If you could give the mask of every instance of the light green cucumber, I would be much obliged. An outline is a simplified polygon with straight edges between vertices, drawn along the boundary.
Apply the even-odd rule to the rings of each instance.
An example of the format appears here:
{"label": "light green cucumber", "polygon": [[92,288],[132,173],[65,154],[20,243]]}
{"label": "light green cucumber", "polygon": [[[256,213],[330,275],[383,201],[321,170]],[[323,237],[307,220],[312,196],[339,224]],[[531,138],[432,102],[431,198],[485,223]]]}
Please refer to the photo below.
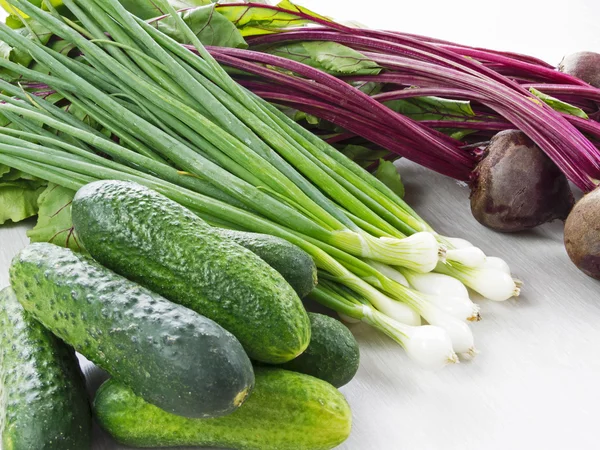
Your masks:
{"label": "light green cucumber", "polygon": [[84,380],[74,351],[46,330],[25,311],[10,288],[6,288],[0,292],[0,447],[4,450],[85,450],[91,447],[91,413]]}
{"label": "light green cucumber", "polygon": [[17,297],[24,308],[50,331],[151,403],[170,412],[190,417],[214,417],[232,412],[243,402],[253,386],[254,379],[252,366],[241,345],[233,335],[211,320],[172,302],[116,274],[88,257],[51,244],[35,243],[22,250],[13,260],[10,270],[10,280]]}
{"label": "light green cucumber", "polygon": [[214,320],[237,337],[251,358],[268,363],[284,363],[294,358],[305,350],[310,340],[310,323],[301,301],[293,289],[278,272],[255,254],[229,239],[223,238],[209,225],[184,207],[156,192],[134,183],[115,181],[98,181],[85,186],[77,192],[72,205],[72,219],[78,237],[93,257],[107,267],[124,276],[145,286],[171,300]]}
{"label": "light green cucumber", "polygon": [[99,424],[119,442],[129,446],[150,448],[180,446],[202,446],[229,448],[244,450],[325,450],[334,448],[346,440],[351,430],[351,411],[343,395],[326,382],[306,375],[280,369],[256,368],[256,386],[254,392],[243,406],[229,416],[212,419],[188,419],[169,414],[147,403],[127,388],[111,380],[102,385],[96,396],[94,406]]}

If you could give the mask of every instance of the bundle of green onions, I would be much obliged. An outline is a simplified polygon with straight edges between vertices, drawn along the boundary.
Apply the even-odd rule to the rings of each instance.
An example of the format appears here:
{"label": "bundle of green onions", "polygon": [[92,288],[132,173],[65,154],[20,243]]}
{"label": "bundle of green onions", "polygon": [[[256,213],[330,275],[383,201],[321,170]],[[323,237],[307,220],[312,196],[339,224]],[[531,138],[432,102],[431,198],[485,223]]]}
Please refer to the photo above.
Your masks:
{"label": "bundle of green onions", "polygon": [[[402,199],[371,175],[261,99],[234,82],[207,51],[168,2],[157,0],[157,6],[169,12],[194,48],[194,53],[123,8],[118,0],[64,0],[76,21],[59,15],[47,1],[48,12],[23,0],[11,0],[11,4],[70,45],[73,57],[25,37],[4,24],[0,25],[0,40],[32,56],[37,63],[37,71],[0,58],[0,66],[28,82],[49,88],[111,133],[102,133],[88,122],[13,82],[1,81],[0,111],[12,124],[0,129],[0,163],[73,190],[100,178],[134,181],[159,191],[188,208],[213,225],[279,236],[301,247],[313,257],[319,269],[320,284],[310,296],[351,320],[365,321],[403,345],[411,357],[425,367],[438,367],[457,360],[456,354],[474,355],[473,335],[466,321],[479,319],[479,309],[470,299],[465,285],[489,299],[501,301],[519,294],[519,285],[502,259],[488,257],[467,241],[443,237],[430,228]],[[421,316],[429,325],[421,326]]]}

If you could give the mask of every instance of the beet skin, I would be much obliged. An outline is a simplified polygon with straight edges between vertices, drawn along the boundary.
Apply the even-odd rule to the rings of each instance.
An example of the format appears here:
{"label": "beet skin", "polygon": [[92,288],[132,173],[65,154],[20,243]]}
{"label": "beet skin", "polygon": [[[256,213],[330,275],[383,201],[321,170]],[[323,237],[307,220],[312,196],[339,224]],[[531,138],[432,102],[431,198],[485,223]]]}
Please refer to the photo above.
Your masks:
{"label": "beet skin", "polygon": [[549,157],[522,132],[515,130],[509,130],[498,133],[492,140],[486,150],[486,156],[477,166],[471,186],[471,209],[473,216],[482,224],[500,232],[515,232],[531,228],[556,219],[565,220],[573,206],[574,200],[567,179]]}
{"label": "beet skin", "polygon": [[577,203],[568,217],[565,224],[564,237],[565,246],[568,254],[575,265],[583,272],[589,276],[600,280],[600,191],[597,189],[586,195]]}
{"label": "beet skin", "polygon": [[592,52],[578,52],[565,56],[559,66],[559,70],[565,73],[576,77],[595,87],[600,88],[600,54]]}

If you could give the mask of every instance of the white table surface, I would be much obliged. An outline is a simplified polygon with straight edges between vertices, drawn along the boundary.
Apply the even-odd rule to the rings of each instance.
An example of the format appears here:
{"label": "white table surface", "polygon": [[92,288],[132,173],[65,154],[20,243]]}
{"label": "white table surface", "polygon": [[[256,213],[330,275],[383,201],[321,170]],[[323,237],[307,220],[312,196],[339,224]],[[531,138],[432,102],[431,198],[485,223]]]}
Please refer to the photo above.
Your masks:
{"label": "white table surface", "polygon": [[[497,234],[480,226],[471,216],[468,205],[468,190],[454,181],[407,163],[401,163],[400,169],[407,185],[408,201],[439,231],[448,235],[468,238],[482,247],[488,254],[501,256],[508,260],[514,272],[526,282],[521,298],[502,303],[481,302],[483,321],[473,325],[477,346],[482,353],[473,361],[446,368],[438,372],[425,372],[415,367],[395,343],[362,324],[350,327],[361,345],[361,367],[355,380],[342,390],[352,407],[354,422],[351,438],[339,448],[345,450],[598,450],[600,445],[597,429],[600,400],[600,283],[584,276],[570,263],[562,244],[562,223],[553,223],[529,232],[510,235]],[[322,13],[346,19],[356,18],[375,27],[399,29],[477,45],[534,54],[556,63],[564,53],[584,49],[600,51],[600,6],[596,0],[571,0],[559,8],[546,1],[508,1],[499,2],[461,1],[399,2],[395,0],[381,0],[375,3],[344,0],[304,0],[300,2]],[[25,233],[29,223],[0,227],[0,287],[8,284],[7,268],[13,255],[28,242]],[[98,433],[94,450],[119,448],[106,437]]]}

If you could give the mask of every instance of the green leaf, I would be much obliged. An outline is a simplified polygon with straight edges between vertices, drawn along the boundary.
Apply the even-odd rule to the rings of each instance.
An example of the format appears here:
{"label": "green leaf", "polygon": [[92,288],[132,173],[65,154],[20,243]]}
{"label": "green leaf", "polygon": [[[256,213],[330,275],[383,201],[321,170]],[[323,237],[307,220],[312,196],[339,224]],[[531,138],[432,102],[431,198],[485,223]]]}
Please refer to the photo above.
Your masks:
{"label": "green leaf", "polygon": [[9,166],[2,164],[0,164],[0,181],[4,174],[8,173],[11,169]]}
{"label": "green leaf", "polygon": [[298,12],[311,17],[314,18],[327,21],[331,21],[331,19],[316,13],[306,8],[296,4],[288,0],[283,0],[275,6],[282,9],[294,12]]}
{"label": "green leaf", "polygon": [[464,139],[465,137],[469,135],[477,132],[477,130],[473,129],[467,129],[445,128],[437,128],[437,130],[455,139],[460,141]]}
{"label": "green leaf", "polygon": [[21,180],[25,180],[29,181],[30,187],[34,188],[43,186],[48,185],[46,181],[40,179],[16,169],[10,169],[4,173],[1,166],[0,169],[0,183],[16,181]]}
{"label": "green leaf", "polygon": [[389,158],[390,153],[388,150],[380,148],[375,149],[360,145],[350,144],[349,145],[337,146],[336,147],[339,151],[362,167],[367,168],[378,162],[381,158]]}
{"label": "green leaf", "polygon": [[38,202],[39,210],[38,217],[38,221],[35,227],[26,233],[32,242],[49,242],[64,247],[68,247],[75,251],[82,251],[83,247],[74,234],[71,216],[71,205],[75,191],[50,183],[39,197]]}
{"label": "green leaf", "polygon": [[[167,12],[160,9],[158,5],[152,0],[119,0],[122,5],[131,13],[144,20],[155,18],[167,14]],[[208,5],[215,2],[208,0],[169,0],[169,3],[177,10],[199,6]]]}
{"label": "green leaf", "polygon": [[37,202],[38,197],[44,189],[47,183],[44,181],[16,169],[13,169],[8,166],[0,164],[0,224],[4,224],[8,219],[15,223],[35,215],[38,209]]}
{"label": "green leaf", "polygon": [[313,115],[308,114],[302,111],[296,110],[290,110],[292,114],[292,119],[297,122],[304,121],[306,121],[308,125],[310,125],[314,126],[319,124],[321,120],[317,117]]}
{"label": "green leaf", "polygon": [[559,112],[575,116],[584,119],[589,119],[589,116],[581,109],[575,106],[569,104],[546,94],[545,94],[534,88],[530,88],[529,91],[544,102],[558,112]]}
{"label": "green leaf", "polygon": [[364,81],[355,82],[357,81],[349,83],[353,86],[368,95],[372,96],[380,93],[383,87],[383,83],[369,82],[362,82]]}
{"label": "green leaf", "polygon": [[[295,108],[279,105],[277,105],[278,109],[290,118],[296,122],[300,123],[304,128],[312,130],[324,130],[333,132],[336,131],[335,125],[323,120],[316,116],[306,113]],[[336,132],[340,132],[344,130],[339,130]]]}
{"label": "green leaf", "polygon": [[[204,45],[240,48],[247,48],[247,44],[235,25],[228,20],[222,15],[215,12],[215,4],[209,4],[211,5],[201,6],[178,13]],[[163,32],[179,42],[185,44],[192,44],[170,16],[161,20],[152,22],[151,23]]]}
{"label": "green leaf", "polygon": [[437,97],[416,97],[414,98],[402,99],[385,102],[384,104],[394,111],[404,115],[415,120],[441,120],[464,121],[470,120],[475,114],[470,105],[469,101],[450,100]]}
{"label": "green leaf", "polygon": [[0,182],[0,225],[10,220],[15,223],[36,215],[38,211],[38,198],[43,191],[45,187],[39,187],[34,181],[33,183],[26,180]]}
{"label": "green leaf", "polygon": [[[472,109],[469,101],[450,100],[437,97],[416,97],[412,98],[390,101],[384,103],[391,109],[416,121],[429,120],[441,121],[445,120],[469,122],[469,121],[476,122],[479,120]],[[473,129],[438,128],[438,131],[446,134],[455,139],[460,140],[477,131]]]}
{"label": "green leaf", "polygon": [[258,5],[246,6],[232,6],[225,4],[217,6],[217,11],[223,15],[239,29],[243,36],[259,35],[276,33],[287,27],[302,25],[315,22],[313,20],[301,18],[290,12],[300,12],[314,18],[330,21],[330,19],[315,13],[307,9],[294,4],[287,0],[285,0],[276,5],[284,11],[275,11]]}
{"label": "green leaf", "polygon": [[[19,15],[26,18],[28,17],[22,12],[16,8],[12,6],[11,1],[9,0],[0,0],[0,6],[10,15],[7,17],[6,24],[13,29],[21,28],[23,25],[19,16]],[[62,0],[51,0],[51,4],[56,8],[59,13],[64,15],[68,15],[69,11],[63,4]],[[32,4],[38,7],[41,7],[45,10],[49,9],[43,4],[45,0],[27,0]]]}
{"label": "green leaf", "polygon": [[400,174],[398,172],[396,166],[392,162],[384,160],[380,160],[379,165],[374,175],[378,179],[382,182],[401,198],[403,198],[405,193],[404,185],[403,185]]}
{"label": "green leaf", "polygon": [[7,16],[6,21],[5,20],[6,25],[13,29],[18,29],[23,27],[22,21],[21,20],[18,16],[11,14]]}
{"label": "green leaf", "polygon": [[[57,52],[61,53],[67,56],[69,52],[75,48],[75,45],[65,40],[58,40],[53,42],[49,45],[49,49],[50,48]],[[83,57],[79,57],[80,61],[85,59]]]}
{"label": "green leaf", "polygon": [[[20,34],[29,39],[41,42],[44,45],[48,43],[52,35],[52,32],[34,20],[27,19],[28,28],[24,27],[15,30]],[[4,42],[0,40],[0,57],[4,58],[27,67],[33,60],[32,56],[27,52],[17,48],[13,48]]]}
{"label": "green leaf", "polygon": [[34,176],[21,171],[17,169],[12,168],[6,165],[0,164],[0,183],[14,182],[16,181],[23,180],[27,181],[27,185],[33,189],[47,185],[47,182],[38,178]]}
{"label": "green leaf", "polygon": [[326,41],[306,41],[304,42],[291,42],[272,48],[265,50],[269,53],[306,64],[310,66],[321,70],[333,75],[376,75],[382,70],[376,63],[359,52],[344,45],[338,43]]}

